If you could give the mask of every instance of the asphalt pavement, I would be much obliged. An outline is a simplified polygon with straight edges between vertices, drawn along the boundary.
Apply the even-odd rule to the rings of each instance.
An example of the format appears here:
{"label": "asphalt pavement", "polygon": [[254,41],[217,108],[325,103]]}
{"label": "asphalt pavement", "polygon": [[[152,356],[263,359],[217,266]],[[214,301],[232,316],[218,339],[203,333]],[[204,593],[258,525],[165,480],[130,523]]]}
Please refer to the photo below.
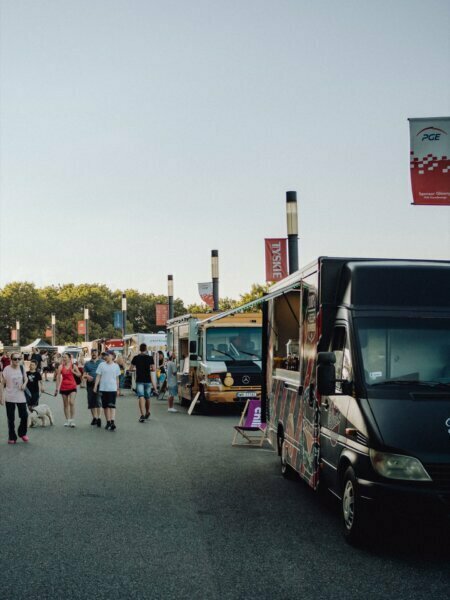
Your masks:
{"label": "asphalt pavement", "polygon": [[[0,600],[33,599],[218,599],[314,599],[355,598],[438,599],[449,598],[450,574],[450,548],[447,529],[436,528],[420,530],[406,523],[396,531],[384,533],[380,544],[358,550],[346,544],[340,533],[338,512],[333,501],[323,500],[299,480],[289,481],[281,478],[277,455],[269,449],[232,448],[231,441],[239,416],[237,412],[222,411],[207,415],[188,416],[182,407],[178,413],[168,414],[166,402],[153,400],[151,420],[144,424],[138,423],[137,402],[131,391],[118,400],[116,432],[91,427],[85,391],[78,391],[76,429],[65,429],[60,398],[43,395],[40,402],[50,405],[56,421],[53,427],[30,429],[30,443],[8,446],[5,409],[0,409]],[[45,386],[50,391],[54,390],[52,381]]]}

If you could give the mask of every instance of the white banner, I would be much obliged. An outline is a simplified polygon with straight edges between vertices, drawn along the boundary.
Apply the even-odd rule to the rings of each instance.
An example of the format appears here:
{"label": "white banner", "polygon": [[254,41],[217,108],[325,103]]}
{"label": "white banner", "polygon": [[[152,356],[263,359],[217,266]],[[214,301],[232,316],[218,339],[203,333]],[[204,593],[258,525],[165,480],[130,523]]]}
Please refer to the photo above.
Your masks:
{"label": "white banner", "polygon": [[409,119],[410,127],[410,166],[413,203],[417,205],[450,205],[450,117],[439,117],[437,118],[416,118]]}

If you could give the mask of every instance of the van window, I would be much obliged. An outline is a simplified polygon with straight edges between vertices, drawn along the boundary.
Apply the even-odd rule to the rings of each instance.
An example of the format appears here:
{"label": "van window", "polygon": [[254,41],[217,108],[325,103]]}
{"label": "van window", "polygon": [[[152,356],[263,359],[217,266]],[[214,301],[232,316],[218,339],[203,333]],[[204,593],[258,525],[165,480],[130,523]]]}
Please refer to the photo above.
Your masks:
{"label": "van window", "polygon": [[358,337],[361,348],[365,380],[368,385],[390,384],[388,382],[401,383],[414,381],[446,384],[450,383],[450,318],[390,317],[379,316],[371,318],[356,318],[356,322]]}
{"label": "van window", "polygon": [[[349,344],[347,330],[342,326],[334,328],[334,331],[331,349],[335,354],[336,358],[336,362],[335,366],[336,372],[336,379],[352,380],[352,370],[351,353]],[[341,383],[336,383],[336,390],[341,392]]]}

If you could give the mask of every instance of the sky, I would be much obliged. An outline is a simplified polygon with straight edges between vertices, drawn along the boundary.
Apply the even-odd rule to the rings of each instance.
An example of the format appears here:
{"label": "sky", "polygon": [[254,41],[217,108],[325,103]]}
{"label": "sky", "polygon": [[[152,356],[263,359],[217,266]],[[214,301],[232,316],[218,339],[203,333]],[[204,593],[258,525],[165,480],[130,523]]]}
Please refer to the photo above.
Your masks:
{"label": "sky", "polygon": [[286,236],[285,192],[297,190],[299,214],[299,261],[302,266],[320,255],[450,259],[450,207],[411,207],[408,117],[450,116],[450,3],[446,0],[340,0],[190,0],[1,0],[0,23],[0,287],[11,281],[33,281],[39,286],[74,282],[104,283],[114,289],[134,288],[144,292],[167,293],[167,274],[173,274],[175,294],[187,303],[198,302],[197,283],[210,280],[210,250],[219,249],[221,295],[236,298],[264,279],[264,238]]}

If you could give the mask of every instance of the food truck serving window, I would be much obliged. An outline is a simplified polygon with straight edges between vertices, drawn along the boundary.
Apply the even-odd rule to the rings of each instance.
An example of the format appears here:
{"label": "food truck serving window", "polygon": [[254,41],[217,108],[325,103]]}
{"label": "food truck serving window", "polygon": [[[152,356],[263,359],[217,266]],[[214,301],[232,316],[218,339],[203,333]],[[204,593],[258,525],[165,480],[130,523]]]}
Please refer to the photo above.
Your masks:
{"label": "food truck serving window", "polygon": [[208,329],[206,335],[206,359],[211,361],[242,360],[261,360],[262,327],[221,327]]}

